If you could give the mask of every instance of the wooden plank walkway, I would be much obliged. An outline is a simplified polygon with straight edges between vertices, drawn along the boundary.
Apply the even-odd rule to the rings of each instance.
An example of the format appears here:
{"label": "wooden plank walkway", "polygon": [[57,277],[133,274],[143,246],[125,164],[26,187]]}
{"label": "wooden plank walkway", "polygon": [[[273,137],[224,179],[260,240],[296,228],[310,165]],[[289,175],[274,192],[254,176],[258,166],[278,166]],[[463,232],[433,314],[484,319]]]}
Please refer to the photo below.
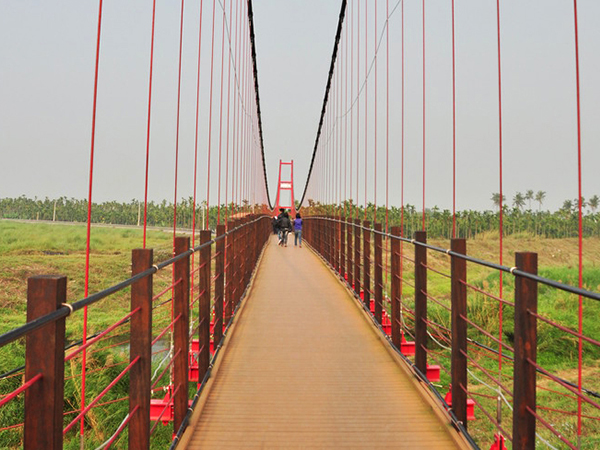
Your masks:
{"label": "wooden plank walkway", "polygon": [[298,448],[347,447],[433,449],[468,448],[419,387],[413,376],[409,374],[342,284],[309,248],[277,247],[274,236],[266,249],[250,293],[231,333],[181,443],[180,448],[265,448],[294,447]]}

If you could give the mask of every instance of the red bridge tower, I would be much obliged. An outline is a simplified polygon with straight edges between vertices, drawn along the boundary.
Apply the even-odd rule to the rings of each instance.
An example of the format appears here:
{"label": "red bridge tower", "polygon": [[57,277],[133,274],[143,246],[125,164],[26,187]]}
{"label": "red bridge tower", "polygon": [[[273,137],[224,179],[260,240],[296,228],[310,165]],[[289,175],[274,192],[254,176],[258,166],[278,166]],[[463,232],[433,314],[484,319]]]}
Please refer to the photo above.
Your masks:
{"label": "red bridge tower", "polygon": [[[285,208],[290,210],[293,218],[296,214],[293,184],[293,159],[289,162],[284,162],[280,160],[279,165],[279,173],[277,195],[275,205],[275,212],[278,212],[280,208]],[[286,169],[282,179],[282,170],[285,166],[291,166],[288,173]],[[285,176],[289,173],[289,178]]]}

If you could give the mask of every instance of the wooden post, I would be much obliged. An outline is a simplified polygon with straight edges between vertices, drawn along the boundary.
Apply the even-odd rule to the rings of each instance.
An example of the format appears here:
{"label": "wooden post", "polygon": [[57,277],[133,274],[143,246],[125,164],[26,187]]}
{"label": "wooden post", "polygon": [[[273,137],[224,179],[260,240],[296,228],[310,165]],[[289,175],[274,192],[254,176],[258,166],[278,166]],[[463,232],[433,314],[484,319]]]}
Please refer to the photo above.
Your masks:
{"label": "wooden post", "polygon": [[[129,424],[129,449],[137,449],[141,450],[149,448],[150,442],[150,417],[152,346],[152,314],[153,276],[150,275],[132,284],[131,289],[131,311],[140,308],[138,312],[131,317],[130,326],[130,362],[139,357],[138,362],[130,369],[129,398],[129,413],[131,414],[135,407],[140,407],[131,417]],[[132,253],[132,277],[152,267],[153,261],[153,249],[134,249]]]}
{"label": "wooden post", "polygon": [[225,239],[226,243],[225,256],[226,287],[225,308],[225,325],[228,325],[232,317],[234,305],[234,284],[233,280],[234,274],[234,238],[233,233],[234,225],[234,221],[231,220],[227,222],[227,229],[228,233]]}
{"label": "wooden post", "polygon": [[356,294],[360,296],[361,284],[360,271],[361,257],[360,246],[361,248],[360,241],[361,230],[360,227],[360,219],[355,219],[354,236],[354,289]]}
{"label": "wooden post", "polygon": [[[179,429],[188,409],[188,395],[189,331],[189,294],[190,260],[189,256],[174,262],[174,279],[177,284],[174,289],[173,308],[174,318],[180,317],[174,324],[173,336],[175,360],[173,366],[174,387],[177,391],[173,398],[174,412],[174,433]],[[179,255],[186,252],[190,249],[190,237],[175,237],[175,254]]]}
{"label": "wooden post", "polygon": [[[200,296],[198,301],[199,315],[199,344],[198,367],[198,382],[200,385],[208,369],[210,358],[210,328],[211,310],[210,306],[211,290],[211,245],[208,245],[200,250],[198,287]],[[211,241],[211,230],[202,230],[200,233],[200,245],[205,244]]]}
{"label": "wooden post", "polygon": [[[451,317],[452,339],[451,362],[451,384],[452,408],[457,418],[467,428],[467,324],[467,293],[465,284],[467,280],[467,267],[466,260],[456,256],[451,256]],[[451,251],[466,255],[466,240],[456,238],[451,240]]]}
{"label": "wooden post", "polygon": [[[65,323],[65,317],[29,333],[26,338],[25,383],[41,373],[42,377],[25,391],[24,449],[48,449],[55,450],[62,449],[63,443],[64,367]],[[28,279],[27,304],[27,322],[56,311],[66,300],[67,278],[63,276],[36,276]]]}
{"label": "wooden post", "polygon": [[[214,344],[215,350],[221,342],[223,335],[223,318],[224,296],[224,280],[225,244],[225,237],[216,241],[216,258],[215,265],[216,277],[215,281],[214,332]],[[216,234],[217,234],[217,238],[225,234],[225,225],[217,225]]]}
{"label": "wooden post", "polygon": [[[402,281],[400,277],[400,267],[401,263],[400,252],[400,240],[396,238],[391,238],[391,253],[390,257],[391,261],[391,294],[391,321],[392,343],[397,349],[401,349],[400,305],[401,299],[400,296],[400,284]],[[396,226],[391,226],[391,234],[394,236],[400,236],[400,227]]]}
{"label": "wooden post", "polygon": [[234,277],[236,281],[235,282],[235,299],[234,306],[237,307],[241,299],[242,292],[243,266],[243,254],[244,250],[243,245],[242,234],[244,230],[241,226],[242,226],[243,219],[238,219],[235,226],[240,228],[234,233],[235,235],[235,241],[234,245],[235,251],[234,257],[235,273]]}
{"label": "wooden post", "polygon": [[340,254],[339,273],[343,280],[345,278],[346,268],[346,245],[345,222],[345,218],[340,215]]}
{"label": "wooden post", "polygon": [[370,308],[371,288],[371,242],[370,221],[364,221],[363,224],[364,228],[363,235],[363,290],[364,292],[363,297],[363,301],[368,310]]}
{"label": "wooden post", "polygon": [[[427,368],[427,295],[427,271],[426,267],[427,263],[427,249],[420,245],[415,244],[415,365],[425,376]],[[426,243],[426,231],[416,231],[413,236],[417,242]]]}
{"label": "wooden post", "polygon": [[[513,435],[513,449],[518,450],[531,449],[535,447],[536,418],[528,409],[536,413],[536,368],[529,361],[536,362],[537,352],[537,320],[533,314],[537,314],[537,282],[517,275],[515,279],[514,359],[514,388]],[[520,270],[533,274],[537,274],[537,253],[515,253],[515,266]]]}
{"label": "wooden post", "polygon": [[333,223],[334,227],[334,267],[336,272],[339,273],[340,269],[340,246],[341,248],[340,241],[340,216],[334,216],[335,223]]}
{"label": "wooden post", "polygon": [[334,263],[333,240],[333,222],[331,221],[332,217],[328,216],[326,221],[327,225],[327,260],[332,268]]}
{"label": "wooden post", "polygon": [[347,281],[350,287],[353,288],[354,280],[354,271],[353,260],[354,256],[353,245],[353,235],[354,237],[353,228],[353,224],[352,219],[348,219],[346,223],[347,237],[347,262],[346,266],[347,276]]}
{"label": "wooden post", "polygon": [[374,315],[377,322],[381,325],[382,321],[383,291],[383,282],[382,235],[381,236],[382,227],[381,223],[375,223],[374,226],[375,231],[374,238],[375,264],[374,262]]}
{"label": "wooden post", "polygon": [[331,264],[333,269],[337,272],[338,264],[338,253],[339,255],[338,242],[337,222],[335,216],[331,216],[330,228],[331,232]]}

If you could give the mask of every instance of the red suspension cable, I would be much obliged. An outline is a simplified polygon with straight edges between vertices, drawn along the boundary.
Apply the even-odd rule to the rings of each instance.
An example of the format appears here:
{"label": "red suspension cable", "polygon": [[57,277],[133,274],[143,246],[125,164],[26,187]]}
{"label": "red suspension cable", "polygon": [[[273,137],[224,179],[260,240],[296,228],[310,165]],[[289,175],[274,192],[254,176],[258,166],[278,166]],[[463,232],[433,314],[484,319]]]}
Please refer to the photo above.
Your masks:
{"label": "red suspension cable", "polygon": [[[87,224],[86,255],[85,270],[85,281],[84,294],[87,298],[89,292],[90,245],[91,231],[91,220],[92,198],[93,178],[94,156],[97,107],[97,98],[100,48],[101,30],[103,5],[103,1],[99,0],[99,6],[97,32],[96,53],[94,83],[92,122],[90,160],[89,184],[88,199]],[[86,365],[87,357],[87,353],[84,349],[82,360],[81,400],[82,410],[85,406]],[[84,307],[83,328],[83,345],[87,340],[88,306]],[[83,443],[84,429],[84,417],[82,417],[80,427],[81,442]]]}
{"label": "red suspension cable", "polygon": [[[503,176],[502,171],[503,167],[502,156],[503,147],[502,130],[502,95],[501,72],[500,16],[500,0],[497,0],[497,42],[498,64],[498,71],[499,125],[499,203],[500,207],[499,216],[499,264],[503,265]],[[502,343],[503,335],[503,311],[501,305],[499,308],[499,339]],[[499,271],[499,296],[503,298],[503,272]],[[498,369],[500,374],[502,369],[502,356],[503,350],[500,344],[498,358]]]}
{"label": "red suspension cable", "polygon": [[[582,165],[581,142],[581,113],[580,90],[579,51],[577,0],[574,0],[574,18],[575,52],[576,82],[577,108],[577,120],[578,166],[578,284],[579,288],[582,288],[583,284],[582,274],[583,270],[583,262],[582,255],[583,251],[582,232]],[[582,337],[578,338],[578,389],[580,396],[578,397],[577,422],[578,447],[580,448],[581,435],[582,431],[582,403],[581,399],[582,387],[582,360],[583,346]],[[580,337],[583,333],[583,299],[580,294],[578,309],[578,329]]]}
{"label": "red suspension cable", "polygon": [[150,135],[151,113],[152,86],[153,74],[153,62],[154,46],[155,26],[155,22],[156,0],[153,0],[152,19],[151,44],[150,58],[149,81],[148,107],[147,124],[146,149],[145,183],[144,196],[144,213],[143,236],[143,248],[146,249],[147,214],[148,192],[149,162],[149,151]]}
{"label": "red suspension cable", "polygon": [[225,32],[226,22],[226,0],[223,0],[222,36],[221,55],[221,71],[220,94],[219,123],[219,148],[218,169],[217,210],[217,224],[220,224],[221,193],[221,176],[222,154],[222,141],[223,115],[223,93],[224,71]]}
{"label": "red suspension cable", "polygon": [[213,95],[214,60],[214,45],[215,23],[216,0],[213,0],[211,46],[210,84],[209,105],[209,121],[208,136],[207,159],[207,185],[206,208],[205,229],[209,230],[210,193],[210,185],[211,163],[212,132],[212,117]]}
{"label": "red suspension cable", "polygon": [[422,61],[422,103],[423,101],[422,108],[422,134],[423,132],[422,141],[423,152],[422,171],[423,185],[422,187],[423,195],[422,204],[423,202],[422,223],[422,229],[426,230],[425,213],[425,189],[426,185],[425,180],[426,172],[425,168],[426,138],[426,82],[425,77],[426,73],[425,62],[425,0],[422,0],[422,54],[423,52]]}
{"label": "red suspension cable", "polygon": [[364,178],[365,176],[364,185],[364,220],[366,220],[367,214],[367,178],[368,170],[367,172],[368,160],[368,81],[367,77],[368,73],[368,1],[365,0],[365,71],[364,87],[365,85],[365,120],[364,155],[365,167]]}
{"label": "red suspension cable", "polygon": [[452,77],[452,85],[453,107],[453,189],[452,200],[453,204],[452,223],[452,238],[456,238],[456,94],[455,71],[455,1],[452,0]]}

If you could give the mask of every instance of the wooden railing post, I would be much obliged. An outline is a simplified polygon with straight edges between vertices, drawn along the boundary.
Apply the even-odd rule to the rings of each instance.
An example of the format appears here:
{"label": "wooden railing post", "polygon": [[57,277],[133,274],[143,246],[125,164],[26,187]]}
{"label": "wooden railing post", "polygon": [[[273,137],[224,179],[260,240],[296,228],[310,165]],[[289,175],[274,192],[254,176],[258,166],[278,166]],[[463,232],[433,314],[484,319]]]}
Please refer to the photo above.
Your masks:
{"label": "wooden railing post", "polygon": [[339,273],[343,280],[346,272],[346,245],[345,222],[345,218],[342,216],[340,216],[340,254]]}
{"label": "wooden railing post", "polygon": [[356,294],[360,296],[361,285],[360,270],[361,260],[360,237],[361,233],[360,224],[360,219],[355,219],[354,236],[354,289]]}
{"label": "wooden railing post", "polygon": [[[137,411],[132,415],[129,424],[129,449],[137,449],[142,450],[150,447],[150,417],[152,346],[152,312],[153,276],[150,275],[132,284],[131,289],[131,311],[139,308],[138,312],[131,317],[130,326],[130,362],[139,357],[138,362],[130,369],[129,398],[129,415],[137,407]],[[134,249],[132,253],[132,276],[151,268],[153,263],[153,249]]]}
{"label": "wooden railing post", "polygon": [[[427,263],[427,249],[423,246],[415,244],[415,365],[425,376],[427,372],[427,320],[427,271],[426,267]],[[417,242],[426,243],[426,231],[416,231],[413,236]]]}
{"label": "wooden railing post", "polygon": [[333,228],[334,230],[334,268],[337,273],[339,273],[340,267],[340,227],[339,216],[334,216]]}
{"label": "wooden railing post", "polygon": [[[25,383],[41,373],[42,377],[25,391],[24,449],[48,449],[55,450],[62,449],[63,443],[64,368],[65,317],[27,334],[26,342]],[[27,304],[27,322],[55,311],[66,301],[67,278],[63,276],[36,276],[28,279]]]}
{"label": "wooden railing post", "polygon": [[[392,343],[397,349],[401,348],[400,308],[400,304],[401,300],[400,295],[400,284],[402,281],[400,277],[400,267],[401,263],[400,252],[400,240],[396,238],[391,238],[391,256],[390,254],[391,264],[390,272],[391,280],[391,321]],[[400,236],[400,227],[396,226],[391,226],[391,234],[394,236]]]}
{"label": "wooden railing post", "polygon": [[333,240],[334,242],[333,235],[333,226],[332,217],[328,215],[327,220],[327,230],[328,234],[327,245],[327,249],[328,261],[331,267],[333,267],[334,261]]}
{"label": "wooden railing post", "polygon": [[[467,280],[467,267],[466,260],[456,256],[451,256],[451,319],[452,339],[451,362],[451,384],[452,408],[457,418],[467,428],[467,302],[467,293],[465,284]],[[466,254],[466,240],[456,238],[451,240],[451,251],[461,254]]]}
{"label": "wooden railing post", "polygon": [[337,243],[338,245],[338,239],[336,216],[331,216],[330,226],[331,234],[330,240],[331,244],[331,264],[333,269],[337,272],[338,264],[338,252],[339,254]]}
{"label": "wooden railing post", "polygon": [[244,264],[243,257],[244,253],[243,240],[243,236],[244,228],[242,228],[243,223],[243,219],[239,218],[241,219],[236,220],[236,226],[240,227],[235,233],[235,266],[236,274],[235,276],[236,280],[235,307],[237,307],[240,302],[243,291],[243,274],[244,269],[243,264]]}
{"label": "wooden railing post", "polygon": [[[208,369],[210,360],[210,329],[211,311],[210,307],[211,289],[211,245],[207,245],[199,251],[199,278],[198,282],[199,296],[198,304],[199,312],[199,340],[198,371],[198,383],[201,384]],[[202,230],[200,233],[200,245],[205,244],[211,241],[211,230]]]}
{"label": "wooden railing post", "polygon": [[[188,410],[188,367],[189,359],[188,355],[189,349],[189,293],[190,259],[188,255],[174,263],[174,279],[176,284],[174,289],[173,308],[174,317],[179,319],[175,321],[173,333],[174,356],[173,373],[174,391],[178,390],[173,397],[174,411],[174,433],[179,429]],[[175,254],[179,255],[186,252],[190,249],[190,237],[175,237]]]}
{"label": "wooden railing post", "polygon": [[382,227],[381,223],[375,223],[374,228],[375,232],[374,237],[374,249],[375,253],[374,272],[374,315],[377,322],[381,325],[382,321],[383,290],[383,284],[382,243],[382,234],[381,236]]}
{"label": "wooden railing post", "polygon": [[371,288],[371,238],[370,225],[371,225],[369,221],[364,221],[363,224],[364,228],[363,233],[363,290],[364,292],[363,297],[363,301],[368,310],[370,308]]}
{"label": "wooden railing post", "polygon": [[[225,251],[225,238],[222,238],[216,241],[215,282],[215,288],[214,325],[213,327],[214,341],[215,350],[221,342],[223,335],[224,289],[224,282],[225,278],[224,273]],[[225,233],[226,226],[222,224],[217,226],[216,233],[217,238],[222,237]]]}
{"label": "wooden railing post", "polygon": [[[522,450],[535,448],[536,419],[534,415],[536,408],[536,368],[531,362],[536,363],[537,351],[537,320],[533,314],[537,314],[537,282],[520,276],[516,274],[515,279],[514,357],[514,400],[513,423],[513,449]],[[537,275],[537,253],[515,253],[515,266],[522,271]]]}
{"label": "wooden railing post", "polygon": [[226,258],[225,259],[226,286],[225,293],[225,325],[228,325],[232,317],[234,306],[234,296],[235,290],[234,279],[234,239],[233,230],[235,226],[233,219],[227,222],[227,231],[228,233],[225,239],[226,244],[225,253]]}
{"label": "wooden railing post", "polygon": [[354,282],[354,274],[353,257],[354,259],[353,242],[354,237],[353,228],[353,224],[352,219],[347,219],[346,223],[347,247],[347,262],[346,266],[347,276],[347,281],[350,287],[353,288]]}

